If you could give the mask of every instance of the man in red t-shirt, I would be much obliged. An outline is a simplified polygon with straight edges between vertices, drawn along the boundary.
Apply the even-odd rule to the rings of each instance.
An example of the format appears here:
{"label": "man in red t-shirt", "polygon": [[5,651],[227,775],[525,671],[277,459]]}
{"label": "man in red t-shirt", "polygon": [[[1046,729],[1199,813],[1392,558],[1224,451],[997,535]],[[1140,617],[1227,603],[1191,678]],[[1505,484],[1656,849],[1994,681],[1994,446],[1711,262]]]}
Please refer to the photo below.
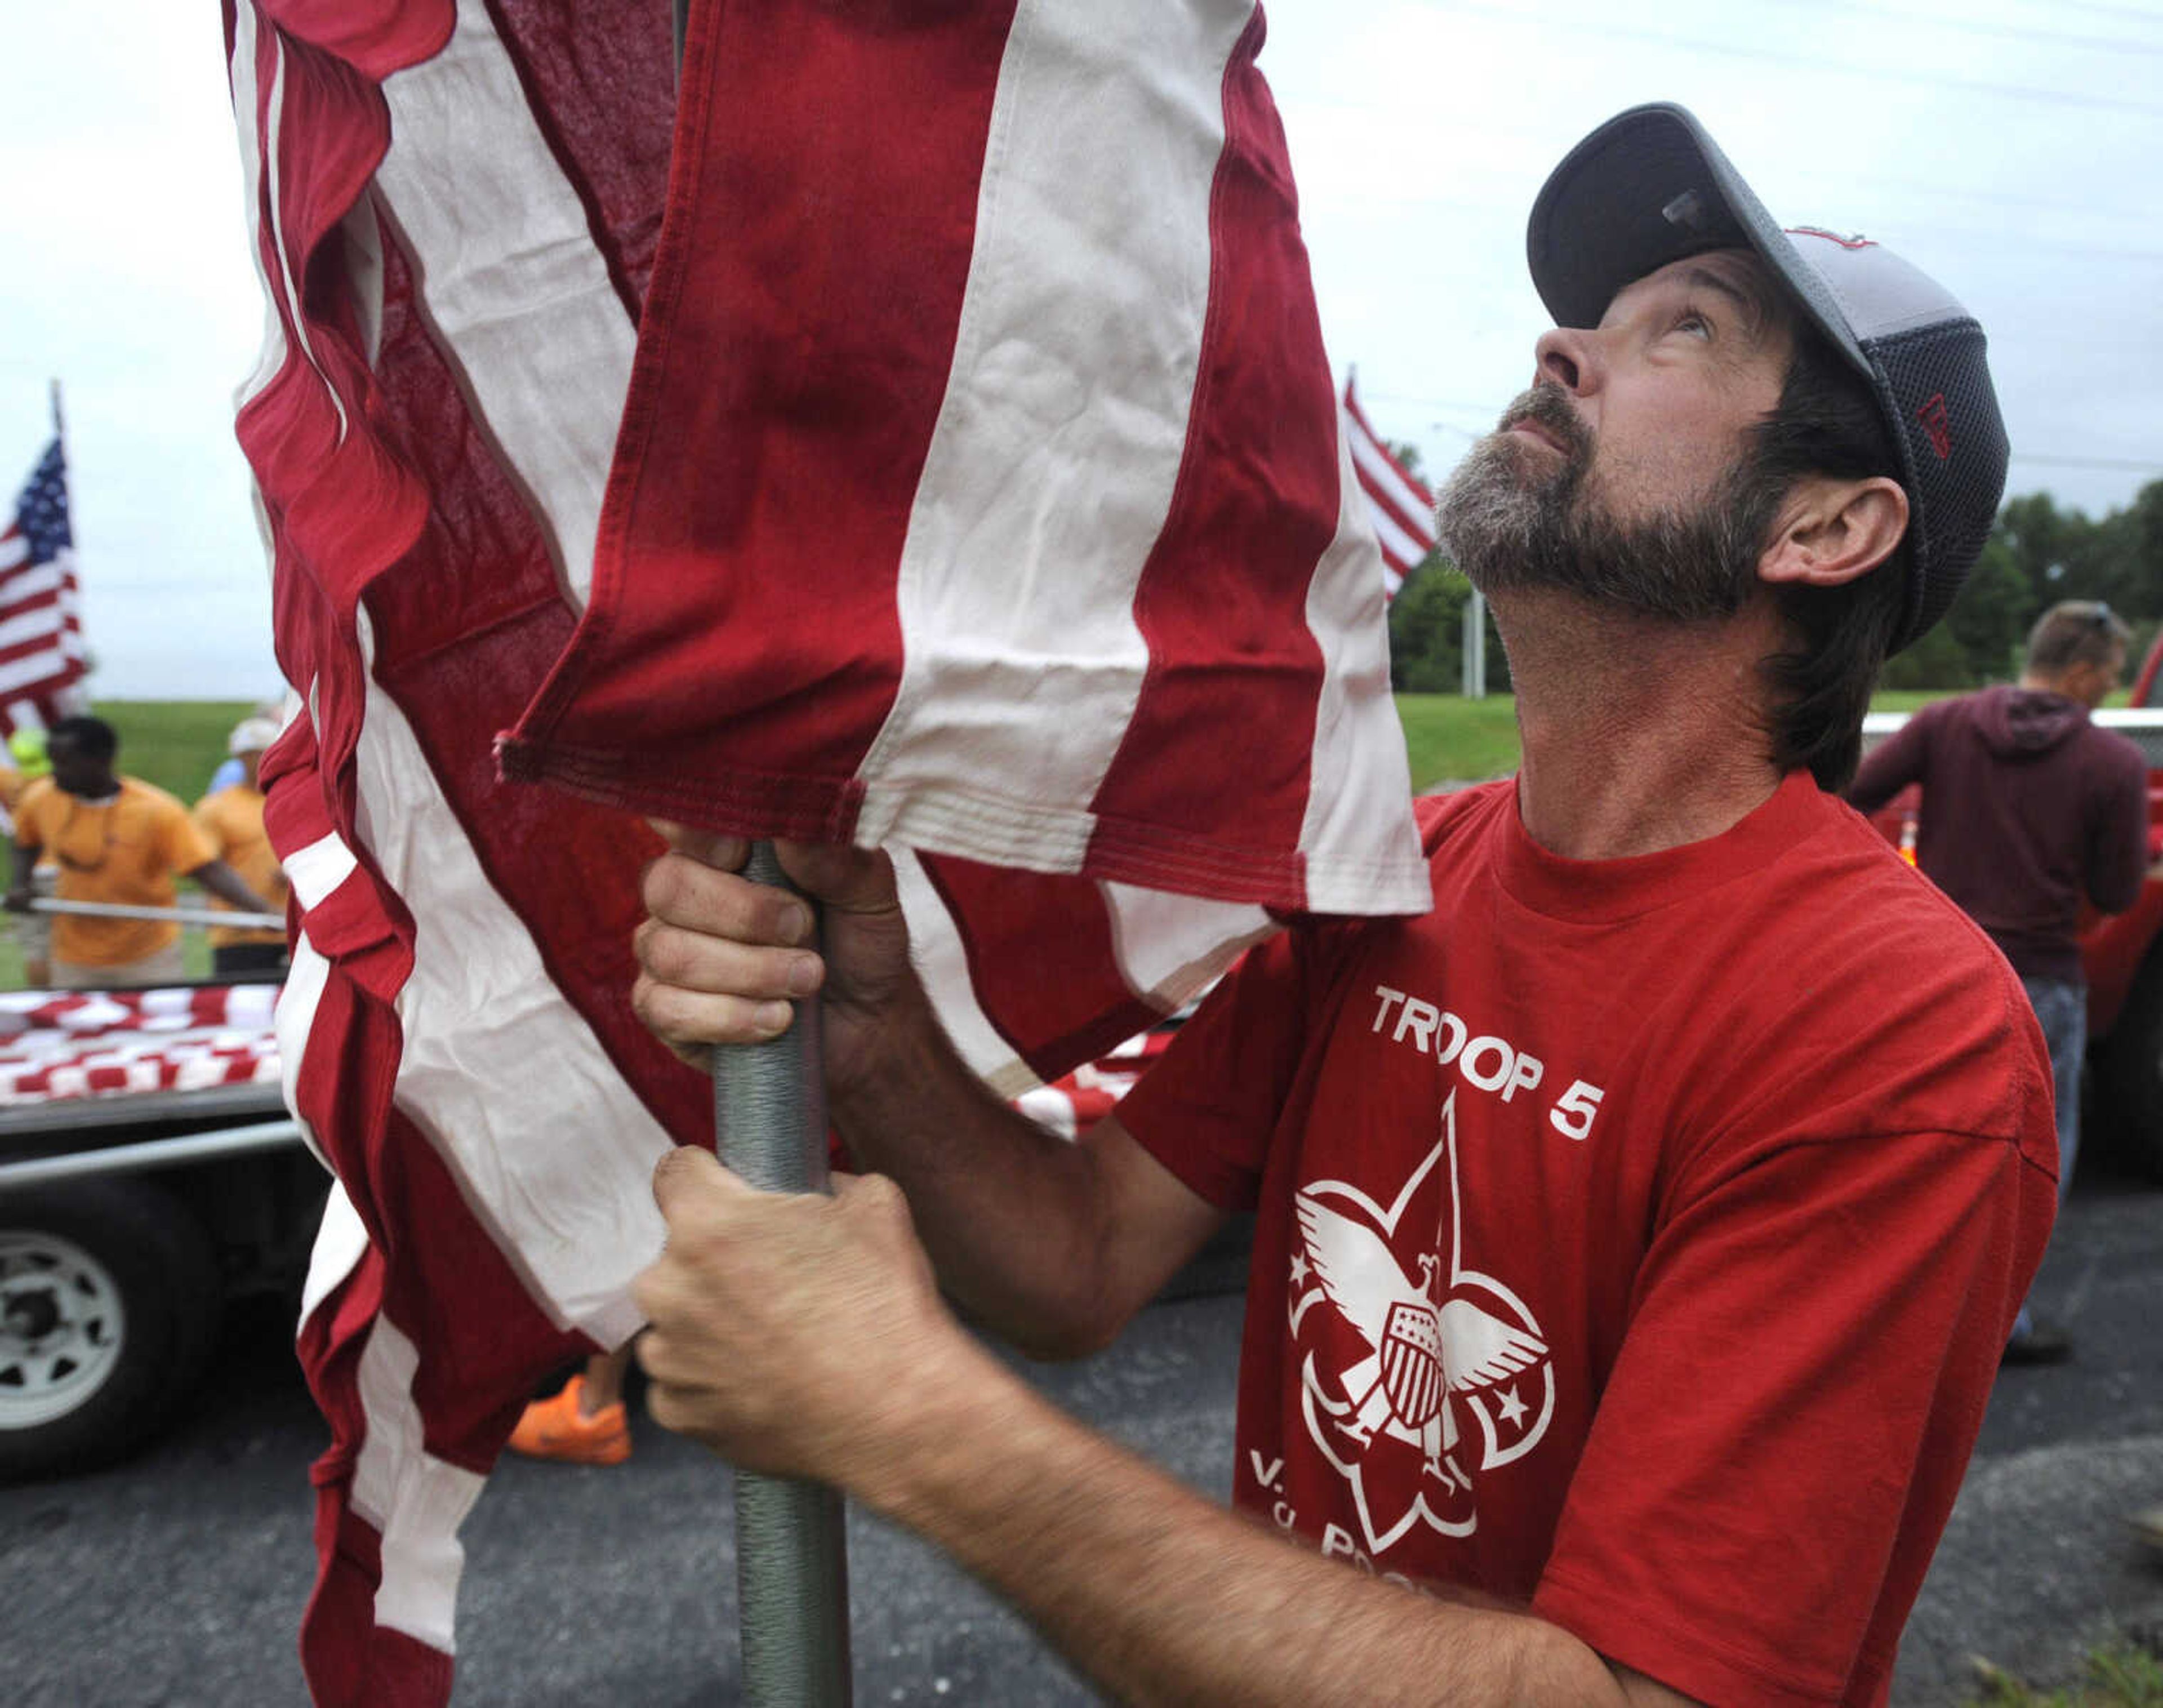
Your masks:
{"label": "man in red t-shirt", "polygon": [[[1249,955],[1112,1119],[1071,1145],[1018,1122],[959,1066],[911,972],[890,870],[878,856],[783,846],[783,866],[827,907],[823,956],[801,901],[734,877],[741,845],[689,835],[650,872],[636,1003],[679,1046],[771,1037],[822,987],[830,1109],[867,1174],[827,1201],[756,1193],[698,1150],[675,1152],[656,1176],[668,1247],[639,1285],[654,1415],[753,1469],[832,1482],[932,1539],[1017,1603],[1113,1698],[1157,1702],[1875,1704],[1973,1442],[1998,1356],[2056,1208],[2047,1059],[2020,988],[1989,941],[1839,801],[1878,665],[1936,621],[1972,563],[1993,516],[2007,454],[1975,325],[1938,286],[1863,239],[1780,231],[1688,113],[1661,106],[1622,114],[1566,158],[1534,204],[1531,266],[1558,326],[1537,342],[1536,384],[1453,476],[1440,516],[1455,560],[1486,593],[1510,652],[1525,756],[1516,778],[1422,805],[1437,907],[1418,920],[1302,923]],[[1048,1407],[959,1329],[932,1281],[1024,1349],[1068,1356],[1102,1345],[1235,1209],[1257,1214],[1240,1380],[1233,1516]]]}

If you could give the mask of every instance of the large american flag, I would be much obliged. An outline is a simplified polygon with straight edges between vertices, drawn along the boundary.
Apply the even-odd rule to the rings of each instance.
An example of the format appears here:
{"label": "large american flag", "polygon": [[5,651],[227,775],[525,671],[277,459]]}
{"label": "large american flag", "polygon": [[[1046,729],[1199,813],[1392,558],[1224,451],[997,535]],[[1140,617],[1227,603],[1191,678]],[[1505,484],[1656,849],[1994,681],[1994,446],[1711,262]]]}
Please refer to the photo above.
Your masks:
{"label": "large american flag", "polygon": [[24,726],[42,727],[86,708],[86,658],[82,633],[62,441],[55,436],[18,496],[12,522],[0,537],[0,736]]}
{"label": "large american flag", "polygon": [[1434,495],[1426,484],[1411,472],[1375,430],[1355,396],[1354,378],[1348,375],[1342,401],[1348,436],[1361,490],[1367,501],[1383,561],[1385,596],[1393,599],[1411,571],[1432,550],[1437,542]]}
{"label": "large american flag", "polygon": [[[1281,138],[1252,61],[1260,30],[1252,0],[1104,0],[922,7],[924,29],[857,30],[853,11],[799,0],[716,0],[694,11],[687,90],[759,85],[741,144],[704,141],[710,174],[776,170],[755,275],[730,286],[779,301],[769,341],[634,381],[638,328],[682,354],[703,329],[668,317],[656,246],[694,199],[669,180],[674,81],[666,7],[651,0],[383,0],[365,8],[227,0],[232,92],[270,334],[238,419],[273,545],[278,657],[306,709],[265,760],[269,825],[301,911],[278,1030],[288,1101],[338,1176],[305,1297],[300,1351],[333,1438],[317,1473],[320,1576],[301,1639],[311,1687],[323,1702],[437,1704],[450,1690],[460,1522],[536,1380],[636,1330],[627,1283],[658,1247],[650,1171],[672,1144],[711,1141],[710,1087],[648,1037],[628,1009],[637,872],[657,844],[628,813],[498,779],[491,744],[523,715],[594,600],[596,543],[634,493],[673,483],[682,515],[743,502],[825,580],[694,598],[684,619],[640,606],[634,693],[605,741],[527,741],[526,762],[642,805],[686,778],[677,815],[708,817],[730,756],[683,750],[746,678],[783,689],[779,713],[744,712],[753,734],[795,720],[835,751],[901,757],[879,783],[812,765],[808,789],[853,804],[813,830],[946,850],[895,855],[926,982],[964,1056],[1009,1096],[1102,1052],[1181,1002],[1287,908],[1408,912],[1427,899],[1387,678],[1379,573],[1307,292]],[[1054,215],[1087,209],[1072,170],[1107,177],[1108,138],[1153,162],[1144,111],[1114,123],[1007,76],[1082,50],[1119,100],[1155,89],[1177,134],[1162,203],[1184,272],[1168,281],[1146,244],[1102,301],[1061,294],[1062,271],[1102,283],[1117,262],[1019,267],[1037,303],[975,301],[986,354],[1018,356],[1034,327],[1078,329],[1116,304],[1150,331],[1129,396],[1089,397],[1092,350],[964,387],[972,449],[928,487],[931,443],[959,431],[913,380],[906,422],[813,322],[836,307],[814,289],[884,259],[895,297],[924,296],[912,220],[936,202],[944,259],[1001,189],[1042,210],[1045,189],[996,177],[954,193],[953,113],[1005,114],[1002,134],[1053,171]],[[1183,590],[1179,547],[1235,512],[1253,542],[1268,514],[1218,478],[1227,464],[1291,500],[1285,530],[1245,589],[1236,558],[1216,563],[1213,604]],[[887,544],[945,526],[962,551],[913,560],[917,605],[886,621],[862,615],[882,568],[847,531],[875,511]],[[958,609],[1024,622],[972,656],[1023,695],[927,699],[922,674],[969,675],[969,641],[898,650]],[[1124,474],[1063,491],[1086,448],[1045,461],[1029,414],[1079,417],[1147,452]],[[1061,600],[1061,553],[1017,557],[1032,527],[1150,591],[1123,619]],[[704,533],[671,558],[665,506],[629,511],[642,574],[705,575],[725,542]],[[991,743],[957,755],[979,797],[1044,811],[953,810],[956,749],[898,741],[941,703]],[[1186,406],[1211,373],[1282,362],[1292,376],[1261,412]],[[900,155],[902,193],[801,179],[801,165],[854,148]],[[846,448],[850,430],[918,431],[916,479]],[[1275,694],[1260,716],[1205,656],[1212,629]],[[1249,206],[1265,209],[1265,280],[1223,241]],[[871,352],[891,373],[956,360],[886,338]],[[678,457],[724,406],[736,411],[726,451]],[[882,336],[951,338],[951,317],[882,322]],[[1151,776],[1150,729],[1175,729],[1186,760]],[[644,436],[610,475],[627,392]],[[1136,478],[1158,490],[1158,535],[1137,521]],[[865,684],[900,685],[915,720],[888,713]],[[950,579],[957,554],[997,579],[989,592]],[[1103,59],[1155,45],[1148,80]],[[1106,662],[1129,709],[1081,682]],[[969,50],[893,65],[959,33]],[[1097,650],[1035,652],[1066,629]],[[1242,781],[1266,808],[1241,826]],[[589,721],[584,697],[543,707]]]}

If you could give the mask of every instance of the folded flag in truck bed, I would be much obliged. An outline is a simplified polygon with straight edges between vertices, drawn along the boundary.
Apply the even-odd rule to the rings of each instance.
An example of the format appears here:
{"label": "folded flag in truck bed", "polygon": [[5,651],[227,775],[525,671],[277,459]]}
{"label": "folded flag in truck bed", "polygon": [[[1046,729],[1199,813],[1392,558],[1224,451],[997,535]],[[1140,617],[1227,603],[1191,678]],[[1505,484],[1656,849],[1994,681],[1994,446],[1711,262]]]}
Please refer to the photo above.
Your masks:
{"label": "folded flag in truck bed", "polygon": [[84,993],[24,992],[0,993],[0,1108],[166,1091],[193,1091],[233,1084],[277,1083],[280,1073],[272,1018],[276,986],[246,985]]}

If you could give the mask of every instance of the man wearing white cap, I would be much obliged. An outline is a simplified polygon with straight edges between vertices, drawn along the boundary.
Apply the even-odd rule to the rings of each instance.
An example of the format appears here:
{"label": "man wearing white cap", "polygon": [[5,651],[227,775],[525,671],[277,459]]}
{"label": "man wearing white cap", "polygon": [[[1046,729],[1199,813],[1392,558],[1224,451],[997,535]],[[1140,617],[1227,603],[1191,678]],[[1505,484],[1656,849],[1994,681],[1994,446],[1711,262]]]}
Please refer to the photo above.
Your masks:
{"label": "man wearing white cap", "polygon": [[[1623,113],[1571,152],[1533,207],[1531,271],[1558,324],[1537,342],[1535,382],[1453,478],[1440,517],[1457,563],[1486,594],[1509,651],[1524,749],[1516,778],[1421,804],[1438,905],[1422,920],[1303,922],[1249,954],[1111,1119],[1076,1145],[1032,1129],[968,1080],[930,1016],[882,857],[785,845],[782,862],[827,907],[822,954],[801,901],[733,876],[741,845],[688,835],[648,875],[640,1011],[678,1046],[770,1037],[821,988],[831,1116],[867,1174],[827,1201],[755,1192],[699,1150],[674,1152],[656,1176],[668,1242],[640,1286],[653,1413],[751,1468],[827,1480],[933,1539],[1018,1604],[1111,1697],[1150,1702],[1878,1704],[2055,1208],[2049,1065],[2021,987],[1989,942],[1840,800],[1878,668],[1944,613],[1990,529],[2008,455],[1977,325],[1938,285],[1865,239],[1780,229],[1689,114],[1665,105]],[[1067,1356],[1103,1345],[1234,1210],[1255,1211],[1230,1515],[1048,1406],[960,1329],[933,1282],[1024,1348]]]}
{"label": "man wearing white cap", "polygon": [[[233,731],[228,745],[231,759],[241,768],[236,780],[207,794],[194,808],[194,820],[215,851],[274,911],[284,909],[290,888],[264,827],[264,798],[259,785],[259,762],[280,731],[274,720],[259,715],[243,720]],[[281,976],[286,965],[286,939],[283,930],[217,925],[208,931],[214,977],[236,979]],[[213,898],[212,907],[224,911],[228,904]]]}

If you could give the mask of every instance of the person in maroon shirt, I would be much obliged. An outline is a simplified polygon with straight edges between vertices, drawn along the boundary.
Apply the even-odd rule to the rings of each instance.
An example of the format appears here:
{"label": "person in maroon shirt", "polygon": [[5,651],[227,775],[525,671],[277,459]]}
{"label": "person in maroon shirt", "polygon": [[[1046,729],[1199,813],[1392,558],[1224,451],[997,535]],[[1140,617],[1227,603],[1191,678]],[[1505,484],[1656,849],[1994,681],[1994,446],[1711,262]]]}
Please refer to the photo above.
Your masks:
{"label": "person in maroon shirt", "polygon": [[[2046,610],[2029,633],[2020,682],[1930,704],[1865,758],[1847,797],[1862,811],[1872,813],[1913,783],[1924,790],[1916,850],[1918,866],[1991,935],[2019,975],[2042,1027],[2052,1060],[2061,1197],[2072,1179],[2079,1136],[2079,1081],[2086,1044],[2086,985],[2076,935],[2082,899],[2104,914],[2124,910],[2138,898],[2147,862],[2147,762],[2135,744],[2092,724],[2089,715],[2120,682],[2130,632],[2103,603],[2066,600]],[[2053,1363],[2071,1355],[2071,1340],[2063,1328],[2038,1322],[2024,1304],[2004,1354],[2011,1363]]]}
{"label": "person in maroon shirt", "polygon": [[[1867,239],[1779,228],[1687,113],[1652,105],[1610,120],[1563,160],[1533,205],[1530,269],[1556,323],[1536,342],[1534,382],[1453,475],[1440,516],[1455,561],[1485,593],[1509,650],[1524,753],[1519,775],[1424,808],[1437,909],[1417,920],[1303,921],[1249,954],[1113,1115],[1071,1142],[1018,1117],[961,1065],[913,972],[891,866],[878,852],[777,843],[782,867],[825,908],[823,940],[802,898],[740,878],[741,842],[689,831],[647,873],[634,1004],[650,1028],[685,1051],[771,1038],[819,991],[829,1112],[862,1171],[828,1199],[756,1192],[700,1148],[673,1151],[656,1171],[667,1247],[636,1286],[652,1416],[752,1470],[827,1482],[933,1541],[1016,1603],[1110,1700],[1144,1703],[1878,1705],[1887,1700],[1897,1640],[1946,1519],[2056,1202],[2046,1054],[2019,983],[1980,932],[1840,801],[1883,658],[1929,629],[1974,563],[1994,516],[2008,454],[1976,323],[1940,286]],[[941,1289],[987,1329],[1039,1355],[1076,1356],[1104,1346],[1244,1202],[1255,1208],[1230,1512],[1053,1407],[961,1328]]]}

